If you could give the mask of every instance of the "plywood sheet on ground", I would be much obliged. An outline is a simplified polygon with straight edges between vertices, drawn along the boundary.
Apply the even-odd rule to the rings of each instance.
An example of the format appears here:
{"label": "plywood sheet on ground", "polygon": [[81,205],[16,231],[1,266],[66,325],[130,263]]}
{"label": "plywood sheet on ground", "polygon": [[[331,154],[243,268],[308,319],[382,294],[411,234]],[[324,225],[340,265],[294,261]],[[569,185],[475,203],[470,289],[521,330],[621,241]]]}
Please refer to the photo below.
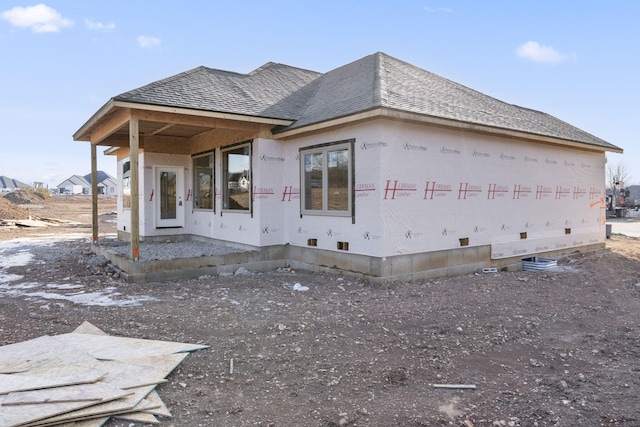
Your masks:
{"label": "plywood sheet on ground", "polygon": [[65,345],[81,350],[95,358],[101,360],[118,360],[136,358],[193,351],[208,348],[210,347],[206,345],[188,344],[165,341],[149,340],[132,338],[86,334],[69,333],[55,336],[54,338]]}
{"label": "plywood sheet on ground", "polygon": [[[0,397],[0,427],[13,427],[31,425],[47,425],[48,421],[43,424],[43,420],[48,420],[52,417],[60,417],[60,414],[67,414],[79,410],[93,406],[101,406],[94,403],[96,402],[58,402],[27,405],[22,405],[4,406],[7,394]],[[121,412],[131,411],[135,405],[128,404],[128,409],[122,407]],[[119,396],[114,399],[120,399],[123,396]]]}
{"label": "plywood sheet on ground", "polygon": [[133,412],[135,413],[123,414],[114,417],[122,420],[138,422],[150,424],[159,424],[158,419],[153,415],[149,413],[141,412]]}
{"label": "plywood sheet on ground", "polygon": [[0,347],[0,371],[5,363],[11,365],[22,364],[22,371],[29,371],[43,368],[64,366],[72,364],[90,363],[96,359],[80,349],[71,346],[50,336],[43,336],[31,340]]}
{"label": "plywood sheet on ground", "polygon": [[29,405],[49,403],[76,402],[93,402],[97,403],[122,398],[133,393],[118,388],[105,383],[97,383],[93,384],[86,384],[58,387],[47,389],[14,392],[7,394],[1,406],[24,405]]}
{"label": "plywood sheet on ground", "polygon": [[100,368],[109,371],[103,380],[122,389],[150,385],[155,385],[166,382],[166,376],[188,356],[188,353],[180,353],[178,354],[166,355],[137,359],[110,361],[98,361],[86,366],[97,369]]}
{"label": "plywood sheet on ground", "polygon": [[112,416],[125,413],[129,413],[137,410],[136,407],[140,401],[153,390],[156,386],[148,386],[127,390],[130,394],[121,399],[98,404],[72,411],[37,422],[26,424],[23,426],[28,427],[45,426],[74,421],[80,421],[105,416]]}
{"label": "plywood sheet on ground", "polygon": [[61,424],[59,424],[55,427],[102,427],[108,421],[110,417],[102,417],[88,420],[72,422]]}
{"label": "plywood sheet on ground", "polygon": [[155,389],[153,392],[148,395],[146,399],[147,399],[153,403],[159,405],[155,408],[151,409],[145,409],[145,412],[165,417],[171,417],[172,415],[169,409],[166,405],[162,400]]}
{"label": "plywood sheet on ground", "polygon": [[54,224],[50,224],[50,223],[38,220],[28,219],[30,220],[15,220],[15,224],[19,226],[30,227],[46,227]]}
{"label": "plywood sheet on ground", "polygon": [[94,383],[108,374],[104,369],[97,369],[86,367],[75,366],[73,370],[68,367],[47,369],[36,373],[4,374],[0,374],[0,395],[15,392],[43,389],[73,385]]}
{"label": "plywood sheet on ground", "polygon": [[89,322],[85,321],[80,325],[80,326],[73,331],[73,333],[80,334],[105,335],[109,335],[108,334],[99,328]]}
{"label": "plywood sheet on ground", "polygon": [[[117,337],[112,337],[86,321],[72,333],[52,337],[46,336],[0,348],[0,372],[12,374],[0,374],[0,427],[30,427],[56,425],[67,427],[100,427],[112,416],[124,414],[129,420],[150,423],[158,422],[154,415],[171,416],[170,412],[154,390],[187,356],[190,351],[209,348],[202,345]],[[105,387],[104,391],[97,394],[97,387]]]}

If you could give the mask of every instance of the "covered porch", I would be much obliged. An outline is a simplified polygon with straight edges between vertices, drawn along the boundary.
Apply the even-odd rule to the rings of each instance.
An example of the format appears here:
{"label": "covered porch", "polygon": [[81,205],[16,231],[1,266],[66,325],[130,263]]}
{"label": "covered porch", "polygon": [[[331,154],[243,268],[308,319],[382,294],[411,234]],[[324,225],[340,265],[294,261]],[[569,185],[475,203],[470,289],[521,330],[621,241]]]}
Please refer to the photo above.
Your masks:
{"label": "covered porch", "polygon": [[[257,138],[272,138],[271,129],[277,126],[289,125],[292,121],[190,109],[120,101],[112,99],[89,119],[74,135],[74,140],[90,142],[91,152],[92,196],[92,239],[96,250],[100,249],[98,222],[97,146],[107,147],[104,154],[117,156],[119,160],[128,156],[130,163],[130,222],[127,227],[128,249],[126,254],[120,253],[113,258],[128,264],[127,271],[136,272],[139,268],[146,269],[148,265],[143,267],[136,265],[140,260],[141,240],[145,239],[140,232],[140,203],[141,199],[140,188],[139,157],[141,152],[169,154],[191,155],[208,151],[236,143]],[[119,171],[118,181],[122,178]],[[121,192],[118,197],[123,198]]]}

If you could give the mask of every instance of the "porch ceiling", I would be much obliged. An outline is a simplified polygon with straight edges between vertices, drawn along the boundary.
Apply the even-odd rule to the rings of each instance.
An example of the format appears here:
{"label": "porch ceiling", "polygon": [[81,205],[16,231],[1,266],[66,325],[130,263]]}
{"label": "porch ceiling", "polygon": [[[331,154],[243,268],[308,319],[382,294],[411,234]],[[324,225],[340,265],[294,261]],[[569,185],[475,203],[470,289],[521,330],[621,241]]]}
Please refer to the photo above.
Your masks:
{"label": "porch ceiling", "polygon": [[[159,122],[144,120],[139,120],[139,134],[142,140],[146,137],[166,137],[188,139],[203,133],[215,130],[216,126],[200,126],[186,125],[164,122]],[[117,146],[129,145],[129,121],[118,128],[110,135],[96,145]]]}
{"label": "porch ceiling", "polygon": [[270,131],[274,126],[291,124],[286,120],[254,117],[204,111],[182,109],[169,107],[126,103],[111,101],[100,110],[80,129],[74,135],[74,140],[90,141],[94,145],[117,147],[125,147],[129,145],[130,120],[137,118],[141,148],[145,142],[154,141],[183,141],[187,142],[203,134],[208,133],[212,139],[225,139],[232,133],[234,138],[253,138]]}

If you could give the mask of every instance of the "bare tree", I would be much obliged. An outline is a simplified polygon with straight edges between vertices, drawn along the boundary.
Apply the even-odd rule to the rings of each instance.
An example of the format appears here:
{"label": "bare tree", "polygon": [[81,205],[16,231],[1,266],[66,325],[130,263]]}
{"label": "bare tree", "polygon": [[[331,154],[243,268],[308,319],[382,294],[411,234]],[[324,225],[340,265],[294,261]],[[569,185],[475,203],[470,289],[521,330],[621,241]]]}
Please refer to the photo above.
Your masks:
{"label": "bare tree", "polygon": [[620,199],[621,192],[625,187],[625,182],[629,182],[631,178],[630,171],[622,161],[621,161],[614,165],[608,165],[607,170],[607,190],[613,197],[615,207]]}

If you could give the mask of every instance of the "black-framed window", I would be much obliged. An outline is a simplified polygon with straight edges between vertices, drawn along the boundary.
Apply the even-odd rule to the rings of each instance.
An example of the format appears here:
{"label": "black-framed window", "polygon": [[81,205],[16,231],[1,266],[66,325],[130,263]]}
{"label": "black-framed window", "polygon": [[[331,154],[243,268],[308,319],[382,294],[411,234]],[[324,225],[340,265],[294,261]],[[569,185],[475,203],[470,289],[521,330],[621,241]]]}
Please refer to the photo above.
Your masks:
{"label": "black-framed window", "polygon": [[223,198],[223,210],[240,211],[250,212],[251,208],[251,184],[252,180],[251,169],[251,142],[226,148],[221,150],[223,171]]}
{"label": "black-framed window", "polygon": [[328,144],[300,149],[301,171],[301,214],[308,214],[342,216],[351,216],[353,199],[353,141],[341,141]]}
{"label": "black-framed window", "polygon": [[210,210],[214,210],[215,191],[214,172],[214,164],[215,160],[213,151],[205,154],[199,155],[193,157],[193,205],[194,209]]}

